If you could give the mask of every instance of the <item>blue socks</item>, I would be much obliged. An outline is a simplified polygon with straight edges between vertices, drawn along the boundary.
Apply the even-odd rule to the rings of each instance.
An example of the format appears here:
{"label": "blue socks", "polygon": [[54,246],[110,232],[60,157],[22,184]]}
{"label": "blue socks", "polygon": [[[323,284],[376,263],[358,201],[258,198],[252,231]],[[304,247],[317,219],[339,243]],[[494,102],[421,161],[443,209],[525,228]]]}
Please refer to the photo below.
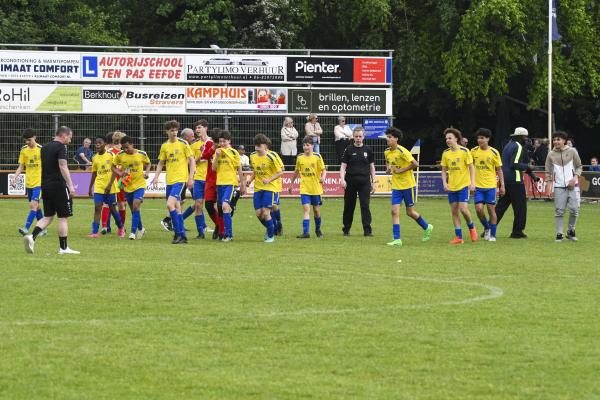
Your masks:
{"label": "blue socks", "polygon": [[131,233],[136,233],[137,230],[141,224],[140,219],[140,212],[138,211],[132,211],[131,214]]}
{"label": "blue socks", "polygon": [[490,224],[486,218],[482,218],[481,220],[480,218],[480,221],[482,224],[485,230],[490,229]]}
{"label": "blue socks", "polygon": [[190,206],[190,207],[187,208],[182,215],[182,216],[184,220],[186,219],[193,214],[194,210],[194,208]]}
{"label": "blue socks", "polygon": [[232,238],[232,218],[230,213],[223,213],[224,232],[224,236],[227,237]]}
{"label": "blue socks", "polygon": [[462,228],[458,227],[459,228],[455,228],[455,236],[459,238],[460,239],[464,238],[462,236]]}
{"label": "blue socks", "polygon": [[98,234],[99,228],[99,223],[97,222],[93,222],[92,225],[92,233],[94,234]]}
{"label": "blue socks", "polygon": [[421,215],[419,217],[416,221],[420,226],[420,227],[425,230],[426,228],[427,230],[428,224]]}
{"label": "blue socks", "polygon": [[490,231],[491,237],[496,237],[497,224],[490,224]]}
{"label": "blue socks", "polygon": [[40,210],[36,211],[30,210],[26,220],[26,222],[24,227],[27,231],[30,228],[39,211]]}
{"label": "blue socks", "polygon": [[195,216],[196,227],[199,234],[203,234],[204,232],[205,225],[204,214],[202,213],[200,214]]}
{"label": "blue socks", "polygon": [[303,234],[307,235],[308,233],[309,235],[309,230],[310,220],[308,219],[304,219],[303,222]]}
{"label": "blue socks", "polygon": [[314,217],[315,225],[315,227],[316,231],[320,231],[321,227],[321,217]]}
{"label": "blue socks", "polygon": [[119,211],[115,209],[114,211],[112,210],[110,210],[110,212],[114,219],[116,223],[118,228],[122,228],[123,227],[123,223],[122,223]]}
{"label": "blue socks", "polygon": [[267,235],[270,239],[271,238],[274,236],[275,230],[274,220],[273,219],[269,219],[271,220],[266,221]]}
{"label": "blue socks", "polygon": [[173,210],[169,212],[173,226],[174,232],[179,235],[181,230],[180,227],[179,215],[176,210]]}
{"label": "blue socks", "polygon": [[276,211],[271,211],[271,218],[274,219],[276,224],[281,225],[281,212],[278,208]]}
{"label": "blue socks", "polygon": [[400,228],[400,224],[393,224],[393,236],[394,240],[400,239],[401,237]]}
{"label": "blue socks", "polygon": [[42,219],[43,217],[43,213],[41,209],[38,209],[36,214],[36,218],[38,221]]}
{"label": "blue socks", "polygon": [[471,223],[467,223],[468,227],[469,230],[474,229],[475,226],[473,222],[469,222]]}

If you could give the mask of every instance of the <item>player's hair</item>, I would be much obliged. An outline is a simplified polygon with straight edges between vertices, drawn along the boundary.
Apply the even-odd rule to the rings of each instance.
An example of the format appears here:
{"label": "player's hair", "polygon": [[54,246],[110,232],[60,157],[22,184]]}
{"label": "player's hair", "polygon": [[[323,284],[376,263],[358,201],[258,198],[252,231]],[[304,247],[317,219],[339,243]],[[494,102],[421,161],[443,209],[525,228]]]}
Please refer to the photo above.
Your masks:
{"label": "player's hair", "polygon": [[457,140],[457,143],[461,144],[460,143],[462,140],[462,134],[458,129],[454,128],[451,127],[444,130],[444,137],[449,133],[454,135]]}
{"label": "player's hair", "polygon": [[231,134],[226,130],[220,130],[219,134],[218,135],[218,139],[223,139],[231,141]]}
{"label": "player's hair", "polygon": [[120,143],[121,145],[126,144],[134,144],[133,139],[133,138],[129,136],[125,136],[121,138]]}
{"label": "player's hair", "polygon": [[164,127],[165,131],[167,131],[174,128],[179,129],[180,127],[180,125],[178,121],[174,120],[170,120],[166,122],[165,121]]}
{"label": "player's hair", "polygon": [[60,126],[56,131],[55,136],[62,136],[71,134],[72,132],[71,128],[70,128],[66,126]]}
{"label": "player's hair", "polygon": [[595,159],[597,162],[599,160],[597,156],[592,156],[590,160],[590,161]]}
{"label": "player's hair", "polygon": [[123,132],[117,130],[112,133],[112,144],[119,144],[122,138],[126,136],[127,135]]}
{"label": "player's hair", "polygon": [[99,139],[103,141],[105,144],[106,142],[106,138],[103,136],[96,136],[95,139],[96,142]]}
{"label": "player's hair", "polygon": [[204,119],[202,119],[195,122],[194,122],[193,126],[194,130],[199,126],[202,126],[206,128],[208,127],[208,121]]}
{"label": "player's hair", "polygon": [[213,128],[211,132],[211,137],[213,138],[217,138],[218,140],[219,135],[222,130],[222,128]]}
{"label": "player's hair", "polygon": [[479,128],[475,133],[475,137],[482,136],[488,138],[492,137],[492,133],[490,129],[484,128]]}
{"label": "player's hair", "polygon": [[553,140],[555,138],[560,138],[566,141],[568,137],[567,133],[563,131],[558,130],[560,131],[555,131],[552,136]]}
{"label": "player's hair", "polygon": [[398,141],[402,140],[403,136],[403,132],[399,129],[394,127],[390,127],[386,129],[385,134],[388,135],[392,136],[398,139]]}
{"label": "player's hair", "polygon": [[257,145],[261,145],[263,144],[267,146],[268,147],[270,147],[272,142],[271,141],[265,134],[259,133],[254,138],[254,144]]}
{"label": "player's hair", "polygon": [[308,136],[304,137],[304,138],[302,142],[304,144],[309,144],[313,145],[313,138],[311,136]]}
{"label": "player's hair", "polygon": [[365,132],[365,128],[361,126],[358,126],[353,129],[353,134],[357,132],[362,132],[363,136]]}
{"label": "player's hair", "polygon": [[22,135],[23,139],[29,139],[33,137],[36,137],[36,134],[34,130],[35,129],[29,128],[24,129],[24,130]]}
{"label": "player's hair", "polygon": [[108,143],[112,143],[113,137],[113,132],[109,132],[106,136],[105,138],[105,142]]}

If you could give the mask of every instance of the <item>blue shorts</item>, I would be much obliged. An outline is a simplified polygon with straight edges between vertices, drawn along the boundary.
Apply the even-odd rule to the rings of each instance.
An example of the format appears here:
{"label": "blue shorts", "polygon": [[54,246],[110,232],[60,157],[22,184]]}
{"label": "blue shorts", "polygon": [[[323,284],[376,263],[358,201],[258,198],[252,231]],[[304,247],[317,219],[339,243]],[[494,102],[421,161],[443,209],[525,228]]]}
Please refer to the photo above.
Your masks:
{"label": "blue shorts", "polygon": [[204,200],[205,190],[205,184],[206,184],[205,180],[194,180],[194,185],[192,195],[193,200]]}
{"label": "blue shorts", "polygon": [[115,194],[94,193],[93,198],[94,196],[94,203],[98,204],[99,203],[103,203],[110,206],[116,204],[116,194]]}
{"label": "blue shorts", "polygon": [[41,186],[37,186],[39,187],[28,188],[26,189],[27,197],[29,202],[33,201],[40,202],[41,190]]}
{"label": "blue shorts", "polygon": [[474,196],[474,204],[483,203],[491,205],[496,205],[496,188],[476,188]]}
{"label": "blue shorts", "polygon": [[177,201],[181,201],[181,197],[184,190],[186,190],[185,183],[181,182],[179,182],[174,184],[166,186],[166,198],[173,197],[177,199]]}
{"label": "blue shorts", "polygon": [[392,205],[401,205],[402,201],[404,200],[406,208],[414,206],[415,188],[412,188],[400,190],[396,189],[392,189]]}
{"label": "blue shorts", "polygon": [[217,185],[217,204],[219,205],[223,205],[221,204],[226,203],[230,204],[234,193],[234,186],[232,185]]}
{"label": "blue shorts", "polygon": [[448,194],[448,199],[449,203],[464,202],[468,203],[469,201],[469,190],[468,186],[456,191],[449,191]]}
{"label": "blue shorts", "polygon": [[313,206],[317,206],[321,205],[321,196],[319,195],[313,195],[301,194],[301,201],[302,205],[304,205],[309,204]]}
{"label": "blue shorts", "polygon": [[280,204],[280,192],[274,192],[273,204],[279,206]]}
{"label": "blue shorts", "polygon": [[127,203],[131,206],[134,200],[138,200],[142,202],[144,197],[145,192],[145,188],[143,187],[131,192],[126,192],[126,195],[125,193]]}
{"label": "blue shorts", "polygon": [[272,208],[274,201],[274,192],[265,190],[260,190],[256,192],[255,191],[253,196],[254,208],[255,210],[263,208]]}

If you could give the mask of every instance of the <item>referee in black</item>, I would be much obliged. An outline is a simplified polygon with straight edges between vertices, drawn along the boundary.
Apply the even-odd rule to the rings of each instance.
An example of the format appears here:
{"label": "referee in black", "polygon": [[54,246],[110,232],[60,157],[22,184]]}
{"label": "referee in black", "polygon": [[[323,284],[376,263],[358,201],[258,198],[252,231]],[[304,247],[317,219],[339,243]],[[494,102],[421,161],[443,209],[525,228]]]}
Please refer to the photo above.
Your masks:
{"label": "referee in black", "polygon": [[59,254],[79,254],[80,252],[70,249],[67,244],[68,226],[68,217],[72,216],[72,197],[75,191],[68,168],[66,145],[72,140],[72,131],[69,127],[63,126],[57,129],[54,140],[42,147],[41,154],[42,177],[41,181],[44,218],[38,221],[32,233],[23,237],[26,253],[33,253],[35,241],[41,231],[51,224],[56,214],[58,218]]}
{"label": "referee in black", "polygon": [[373,236],[371,225],[371,214],[369,206],[370,200],[370,194],[374,192],[376,179],[374,160],[374,155],[372,151],[368,146],[364,145],[364,127],[356,127],[353,131],[353,143],[347,147],[342,157],[340,172],[341,181],[345,190],[344,199],[343,224],[343,232],[344,236],[349,236],[355,210],[357,195],[359,199],[364,236]]}

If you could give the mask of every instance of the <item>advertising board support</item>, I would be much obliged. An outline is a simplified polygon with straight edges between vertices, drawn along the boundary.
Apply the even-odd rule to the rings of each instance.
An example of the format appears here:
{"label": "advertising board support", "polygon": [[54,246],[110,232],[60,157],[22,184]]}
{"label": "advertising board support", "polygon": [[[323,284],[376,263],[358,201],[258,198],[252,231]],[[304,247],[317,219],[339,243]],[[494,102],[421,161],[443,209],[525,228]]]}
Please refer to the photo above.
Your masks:
{"label": "advertising board support", "polygon": [[139,115],[139,128],[140,126],[139,133],[140,149],[143,151],[145,151],[145,144],[144,125],[144,120],[145,116],[143,115]]}

